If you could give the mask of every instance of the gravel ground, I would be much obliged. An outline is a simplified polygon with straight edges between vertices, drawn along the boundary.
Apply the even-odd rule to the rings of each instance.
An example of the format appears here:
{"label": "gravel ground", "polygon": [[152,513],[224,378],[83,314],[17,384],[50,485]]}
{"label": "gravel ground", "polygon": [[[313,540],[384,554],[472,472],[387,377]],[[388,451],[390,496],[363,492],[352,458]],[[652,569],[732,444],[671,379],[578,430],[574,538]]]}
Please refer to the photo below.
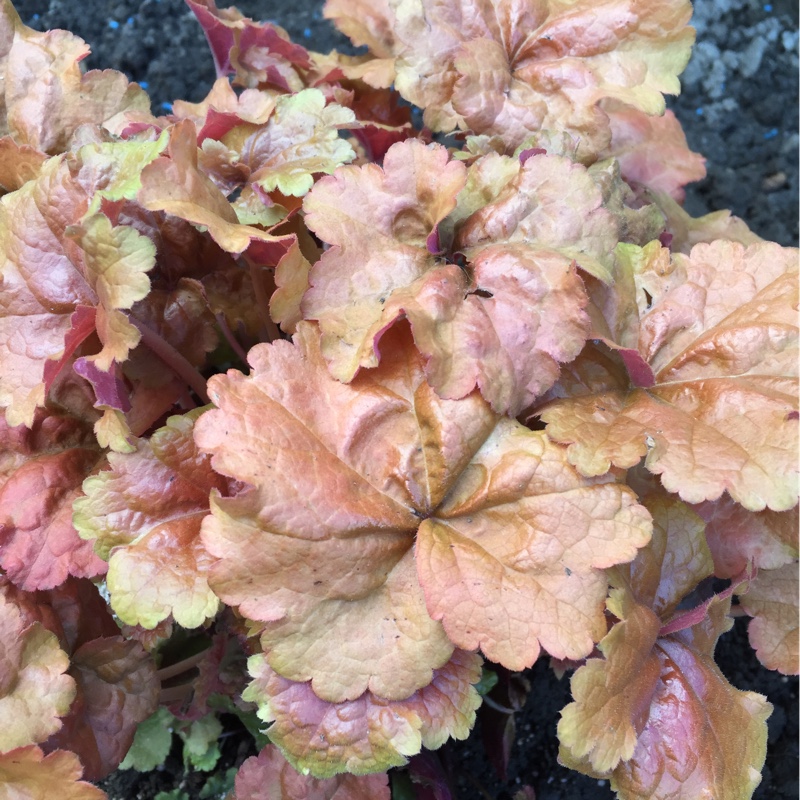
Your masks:
{"label": "gravel ground", "polygon": [[[748,0],[698,0],[694,22],[699,41],[684,77],[684,93],[669,103],[685,127],[690,146],[707,157],[708,176],[689,190],[686,206],[694,215],[729,207],[763,237],[787,245],[798,245],[798,138],[797,115],[798,71],[798,7],[792,0],[765,3]],[[204,97],[215,76],[201,29],[181,0],[18,0],[15,4],[26,24],[39,29],[68,28],[88,41],[94,50],[87,63],[90,68],[118,68],[146,87],[157,108],[179,98],[196,101]],[[558,766],[555,730],[559,711],[569,700],[568,680],[557,681],[543,660],[528,673],[534,688],[517,720],[517,735],[507,783],[500,782],[489,767],[477,731],[467,744],[456,743],[445,747],[444,757],[456,777],[460,799],[510,800],[516,785],[534,786],[537,800],[603,800],[614,796],[607,786]],[[770,752],[756,799],[780,800],[798,797],[798,683],[761,668],[747,642],[744,620],[738,620],[734,630],[720,641],[717,663],[736,687],[765,693],[776,708],[769,722]],[[322,0],[294,0],[289,7],[281,0],[243,0],[237,5],[247,15],[280,23],[295,40],[315,50],[351,50],[348,43],[321,16]],[[196,798],[207,777],[185,774],[176,754],[161,772],[146,776],[120,772],[105,784],[111,798],[152,798],[160,791],[181,785],[187,797]],[[222,765],[228,767],[250,754],[247,741],[232,736],[225,740]]]}

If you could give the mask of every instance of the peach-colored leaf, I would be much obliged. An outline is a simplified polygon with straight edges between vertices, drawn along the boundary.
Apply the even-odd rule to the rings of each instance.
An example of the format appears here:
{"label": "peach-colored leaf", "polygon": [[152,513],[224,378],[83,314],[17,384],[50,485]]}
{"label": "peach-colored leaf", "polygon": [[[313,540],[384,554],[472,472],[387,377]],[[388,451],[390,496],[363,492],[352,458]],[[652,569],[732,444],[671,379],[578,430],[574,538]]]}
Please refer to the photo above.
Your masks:
{"label": "peach-colored leaf", "polygon": [[765,570],[775,570],[798,558],[798,539],[800,528],[798,521],[798,507],[785,512],[764,511],[752,513],[736,503],[726,494],[717,501],[698,504],[694,509],[706,523],[705,536],[713,557],[715,575],[720,578],[732,578],[742,572],[751,561],[755,567]]}
{"label": "peach-colored leaf", "polygon": [[66,674],[69,664],[69,658],[59,645],[57,637],[38,622],[26,623],[19,609],[9,600],[0,595],[0,717],[5,722],[0,730],[0,753],[43,741],[62,727],[61,718],[67,713],[76,694],[75,680]]}
{"label": "peach-colored leaf", "polygon": [[[689,257],[677,254],[667,263],[658,249],[626,247],[642,254],[626,262],[634,272],[636,309],[627,315],[619,335],[631,338],[640,359],[653,371],[653,385],[648,388],[633,388],[627,371],[595,347],[588,347],[563,378],[559,394],[568,398],[550,403],[541,413],[551,438],[569,445],[569,458],[584,475],[603,475],[611,465],[630,468],[646,455],[646,468],[659,475],[665,488],[692,503],[718,499],[726,489],[735,500],[751,511],[791,509],[798,501],[797,436],[797,251],[770,243],[745,247],[735,242],[719,241],[696,246]],[[597,290],[613,294],[614,287]]]}
{"label": "peach-colored leaf", "polygon": [[282,341],[250,350],[251,378],[233,372],[211,379],[209,390],[219,408],[198,419],[195,436],[201,449],[212,453],[215,470],[252,486],[231,499],[212,497],[212,515],[204,522],[203,541],[220,562],[212,567],[209,582],[219,597],[258,624],[269,665],[283,677],[300,682],[311,680],[314,693],[331,703],[354,699],[368,690],[384,699],[401,700],[431,681],[431,673],[449,659],[453,646],[433,617],[442,620],[452,642],[465,649],[483,648],[485,653],[513,668],[532,664],[539,652],[538,636],[551,652],[583,657],[604,633],[605,567],[631,559],[650,536],[650,518],[628,489],[606,480],[586,480],[568,466],[563,450],[511,420],[497,417],[477,393],[457,401],[439,398],[424,379],[424,361],[401,326],[385,334],[386,352],[379,366],[344,386],[328,374],[314,327],[301,322],[294,346]]}
{"label": "peach-colored leaf", "polygon": [[655,519],[653,539],[630,564],[620,565],[609,572],[613,588],[606,607],[617,620],[599,646],[604,658],[591,658],[572,676],[573,702],[563,710],[559,730],[561,762],[595,777],[610,778],[612,787],[625,799],[718,797],[749,798],[758,782],[766,751],[766,720],[772,708],[761,695],[732,688],[713,662],[713,653],[719,636],[731,627],[730,599],[734,586],[681,614],[682,625],[666,623],[680,603],[713,568],[710,554],[704,542],[702,520],[677,498],[659,490],[644,498]]}
{"label": "peach-colored leaf", "polygon": [[631,590],[638,601],[663,619],[667,619],[687,594],[713,573],[713,561],[705,536],[705,525],[703,519],[677,497],[661,491],[647,495],[642,501],[653,517],[653,536],[647,547],[641,549],[633,562],[616,568],[617,573],[625,575]]}
{"label": "peach-colored leaf", "polygon": [[602,773],[612,770],[633,756],[638,739],[645,726],[661,675],[661,664],[657,653],[653,652],[661,622],[657,615],[621,590],[613,590],[607,606],[620,620],[598,645],[605,659],[592,658],[576,671],[571,681],[571,689],[574,700],[562,711],[558,727],[558,737],[562,747],[567,749],[572,758],[588,760],[595,771]]}
{"label": "peach-colored leaf", "polygon": [[0,184],[6,193],[15,191],[23,186],[27,181],[36,179],[43,164],[47,160],[47,156],[39,150],[28,145],[19,145],[9,136],[4,136],[0,141]]}
{"label": "peach-colored leaf", "polygon": [[536,130],[563,129],[578,141],[580,159],[590,159],[610,142],[609,121],[597,103],[605,99],[616,99],[650,114],[664,113],[664,93],[679,93],[678,75],[687,63],[695,32],[686,26],[692,10],[688,2],[666,4],[613,0],[541,4],[487,0],[442,3],[430,0],[382,5],[359,25],[360,3],[333,2],[327,13],[356,41],[374,47],[376,56],[396,56],[396,88],[407,100],[425,110],[424,123],[435,130],[450,131],[457,127],[479,133],[502,136],[511,151]]}
{"label": "peach-colored leaf", "polygon": [[544,434],[528,431],[509,419],[500,420],[435,515],[421,522],[416,545],[418,571],[432,617],[441,619],[452,642],[465,649],[480,648],[488,658],[516,671],[532,665],[542,646],[557,658],[582,658],[606,632],[602,611],[607,585],[603,569],[632,559],[651,536],[650,517],[628,490],[612,482],[588,481],[569,467],[563,449],[551,443]]}
{"label": "peach-colored leaf", "polygon": [[297,772],[286,760],[277,747],[268,744],[257,756],[250,757],[242,764],[235,778],[235,800],[390,800],[388,777],[385,773],[359,776],[346,774],[320,780]]}
{"label": "peach-colored leaf", "polygon": [[684,185],[701,180],[706,176],[705,158],[689,149],[680,123],[669,108],[662,116],[650,116],[638,109],[614,101],[602,105],[608,115],[612,133],[611,144],[601,156],[612,156],[619,161],[622,176],[626,181],[640,184],[655,192],[663,192],[682,204],[685,196]]}
{"label": "peach-colored leaf", "polygon": [[798,565],[796,561],[776,569],[760,571],[747,592],[740,596],[740,602],[745,611],[753,618],[748,627],[748,635],[760,661],[768,668],[790,675],[797,675],[800,671],[800,658],[798,648]]}
{"label": "peach-colored leaf", "polygon": [[382,308],[394,292],[411,286],[436,264],[427,241],[438,225],[454,207],[456,196],[464,184],[466,170],[460,162],[449,160],[446,149],[440,146],[427,147],[420,140],[410,140],[393,146],[386,155],[382,169],[376,165],[340,168],[333,176],[321,179],[305,199],[306,225],[324,241],[332,246],[310,272],[310,288],[303,299],[302,310],[306,319],[319,319],[323,337],[323,352],[330,361],[332,373],[341,380],[351,380],[360,367],[374,367],[378,362],[375,338],[396,319],[401,310],[393,308],[390,316]]}
{"label": "peach-colored leaf", "polygon": [[105,792],[89,783],[80,779],[84,773],[79,758],[73,753],[62,749],[45,755],[40,747],[30,746],[0,754],[0,786],[4,787],[4,795],[15,800],[51,800],[54,796],[64,800],[108,800]]}
{"label": "peach-colored leaf", "polygon": [[140,440],[137,451],[129,455],[110,454],[111,469],[88,478],[82,486],[86,495],[73,503],[75,527],[84,539],[94,539],[95,550],[110,562],[107,583],[113,609],[123,622],[151,629],[171,614],[177,623],[188,628],[197,627],[217,612],[218,601],[206,582],[211,559],[200,541],[200,525],[208,509],[209,492],[213,489],[226,490],[228,481],[211,471],[209,457],[198,452],[192,437],[194,422],[203,410],[197,410],[180,417],[173,417],[147,440]]}
{"label": "peach-colored leaf", "polygon": [[273,236],[260,229],[240,224],[233,208],[223,194],[198,167],[198,151],[195,127],[189,119],[172,126],[167,156],[162,156],[144,168],[141,174],[142,187],[138,194],[138,203],[152,211],[163,211],[197,225],[206,226],[211,237],[224,251],[238,255],[244,252],[257,259],[265,259],[267,263],[277,263],[278,257],[288,248],[290,237]]}
{"label": "peach-colored leaf", "polygon": [[160,686],[154,661],[137,642],[123,640],[121,636],[95,639],[81,646],[72,656],[71,672],[77,684],[77,696],[62,728],[47,741],[45,748],[50,750],[68,746],[79,755],[86,771],[86,777],[95,781],[104,778],[120,764],[131,745],[137,725],[157,710]]}
{"label": "peach-colored leaf", "polygon": [[450,738],[465,739],[473,726],[480,697],[473,686],[480,679],[482,659],[475,654],[457,650],[444,666],[434,671],[432,682],[404,700],[388,701],[368,692],[356,699],[336,704],[320,700],[306,683],[296,683],[280,677],[269,667],[263,654],[252,656],[248,661],[248,669],[254,680],[243,695],[244,699],[258,703],[260,717],[266,722],[275,723],[269,727],[269,739],[278,746],[295,769],[318,778],[329,778],[340,773],[367,774],[406,764],[409,757],[418,754],[422,747],[435,750]]}
{"label": "peach-colored leaf", "polygon": [[129,83],[123,74],[114,70],[82,72],[79,62],[89,54],[89,48],[82,39],[64,30],[36,31],[23,24],[10,2],[4,0],[0,9],[0,23],[4,39],[0,56],[0,72],[4,79],[0,104],[3,133],[9,132],[18,144],[30,145],[43,152],[56,153],[64,151],[76,129],[85,123],[101,125],[114,133],[119,133],[129,121],[151,119],[149,97],[138,85]]}
{"label": "peach-colored leaf", "polygon": [[[507,184],[501,193],[481,191],[484,182],[480,167],[472,166],[473,185],[465,187],[465,168],[441,147],[429,148],[414,139],[390,147],[382,167],[346,168],[319,182],[304,201],[308,224],[323,240],[333,245],[312,268],[301,309],[306,318],[319,320],[323,335],[323,350],[337,378],[349,381],[359,368],[377,364],[379,335],[400,318],[409,318],[418,348],[427,359],[427,378],[439,393],[450,398],[462,398],[477,385],[496,410],[516,415],[553,384],[561,364],[579,354],[589,330],[584,287],[573,262],[592,273],[607,278],[610,253],[617,241],[617,223],[602,205],[602,194],[584,168],[556,155],[529,158],[514,180],[490,157],[486,176],[504,175]],[[471,262],[461,269],[453,262],[460,253]],[[463,187],[467,197],[456,209],[454,200]]]}

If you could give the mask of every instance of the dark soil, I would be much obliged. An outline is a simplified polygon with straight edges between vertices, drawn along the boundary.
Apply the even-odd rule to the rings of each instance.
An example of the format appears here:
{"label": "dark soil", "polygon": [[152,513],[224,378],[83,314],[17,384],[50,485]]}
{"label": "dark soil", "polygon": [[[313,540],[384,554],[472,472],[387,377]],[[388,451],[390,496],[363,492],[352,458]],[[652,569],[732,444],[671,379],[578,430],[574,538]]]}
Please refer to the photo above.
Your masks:
{"label": "dark soil", "polygon": [[[729,207],[762,237],[788,245],[798,245],[798,139],[797,116],[798,70],[798,10],[796,1],[698,0],[694,23],[698,30],[698,45],[684,77],[684,94],[669,102],[685,128],[690,146],[707,157],[708,176],[689,190],[686,206],[693,215]],[[197,101],[204,97],[214,78],[213,66],[200,28],[181,0],[15,0],[24,23],[39,29],[68,28],[90,42],[89,68],[118,68],[147,87],[156,108],[177,98]],[[568,676],[558,681],[543,658],[528,674],[532,688],[524,709],[517,716],[517,733],[506,782],[499,781],[486,758],[478,729],[467,743],[447,744],[442,755],[455,778],[459,799],[509,800],[520,785],[533,786],[537,800],[603,800],[614,796],[608,786],[558,766],[556,728],[560,709],[570,701]],[[756,799],[785,800],[798,797],[798,682],[762,668],[748,644],[744,620],[738,620],[733,631],[720,639],[717,663],[736,688],[764,693],[776,708],[769,721],[769,753]],[[348,41],[338,34],[321,15],[322,0],[241,0],[237,6],[246,14],[280,23],[295,40],[315,50],[352,50]],[[117,773],[103,785],[112,800],[153,799],[158,792],[180,787],[190,799],[199,797],[208,775],[185,772],[176,752],[161,771],[143,775],[130,771]],[[254,752],[252,743],[231,720],[222,746],[223,756],[218,772],[235,765]]]}

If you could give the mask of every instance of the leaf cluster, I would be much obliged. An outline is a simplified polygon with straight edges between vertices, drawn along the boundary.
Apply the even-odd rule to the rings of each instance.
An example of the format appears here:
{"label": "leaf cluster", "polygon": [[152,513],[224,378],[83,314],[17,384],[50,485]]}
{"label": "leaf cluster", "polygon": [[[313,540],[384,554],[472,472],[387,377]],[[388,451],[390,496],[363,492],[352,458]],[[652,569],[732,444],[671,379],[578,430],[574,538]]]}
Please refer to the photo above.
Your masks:
{"label": "leaf cluster", "polygon": [[[222,715],[239,717],[261,750],[238,769],[231,798],[375,799],[445,787],[429,751],[469,735],[481,704],[520,703],[517,674],[545,655],[575,675],[558,730],[562,763],[610,782],[620,798],[750,798],[766,753],[767,699],[732,687],[714,664],[714,648],[735,613],[751,616],[749,638],[766,668],[798,674],[797,251],[758,238],[726,211],[695,219],[682,210],[683,186],[705,174],[662,95],[675,92],[693,40],[688,2],[478,0],[328,0],[325,12],[367,55],[308,52],[273,24],[257,23],[207,0],[187,0],[208,38],[218,76],[206,99],[154,117],[144,90],[113,71],[80,71],[87,45],[67,31],[37,32],[24,27],[9,0],[0,0],[0,633],[0,796],[101,798],[94,783],[118,768],[152,769],[163,761],[178,733],[187,766],[208,771],[216,765]],[[502,738],[500,769],[514,725],[486,718]],[[409,103],[423,110],[424,129],[415,129]]]}

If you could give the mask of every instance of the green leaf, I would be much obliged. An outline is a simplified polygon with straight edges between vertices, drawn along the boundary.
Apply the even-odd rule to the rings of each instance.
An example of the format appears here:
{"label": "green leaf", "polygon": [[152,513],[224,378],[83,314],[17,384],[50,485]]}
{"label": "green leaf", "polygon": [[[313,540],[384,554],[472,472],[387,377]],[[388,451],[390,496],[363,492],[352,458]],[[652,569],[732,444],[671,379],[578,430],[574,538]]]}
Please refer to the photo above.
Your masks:
{"label": "green leaf", "polygon": [[183,752],[183,759],[186,767],[191,767],[203,771],[210,771],[215,767],[221,755],[217,742],[222,730],[222,725],[213,713],[187,725],[183,725],[176,730],[184,743]]}
{"label": "green leaf", "polygon": [[496,673],[484,666],[481,677],[478,683],[474,684],[476,690],[482,697],[488,694],[497,684],[499,679]]}
{"label": "green leaf", "polygon": [[120,765],[120,769],[135,769],[142,772],[150,771],[163,764],[171,748],[172,740],[172,728],[175,718],[166,708],[159,708],[155,713],[143,721],[137,728],[131,748]]}

